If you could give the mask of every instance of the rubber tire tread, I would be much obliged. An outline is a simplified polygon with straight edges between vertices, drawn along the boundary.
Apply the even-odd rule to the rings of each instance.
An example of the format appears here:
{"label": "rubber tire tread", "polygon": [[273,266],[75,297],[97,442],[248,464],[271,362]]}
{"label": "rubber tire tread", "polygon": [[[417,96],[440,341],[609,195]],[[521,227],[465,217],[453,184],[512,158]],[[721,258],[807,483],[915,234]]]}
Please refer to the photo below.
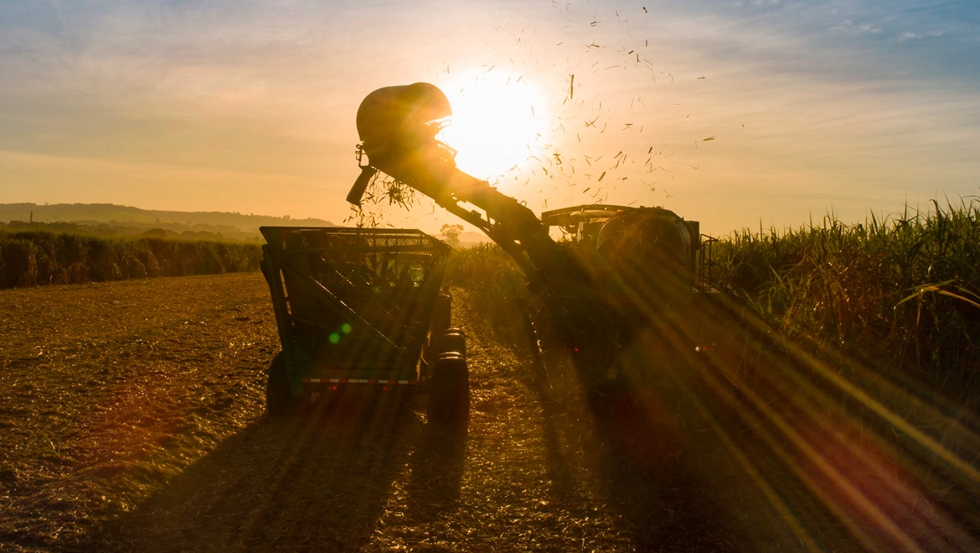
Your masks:
{"label": "rubber tire tread", "polygon": [[269,415],[275,417],[287,417],[295,413],[300,403],[300,398],[293,396],[289,385],[288,374],[283,352],[279,352],[272,360],[268,373],[266,392],[266,410]]}
{"label": "rubber tire tread", "polygon": [[461,355],[443,354],[435,364],[430,382],[429,415],[430,420],[438,424],[459,424],[468,420],[469,413],[470,395],[468,376],[468,368],[465,360]]}

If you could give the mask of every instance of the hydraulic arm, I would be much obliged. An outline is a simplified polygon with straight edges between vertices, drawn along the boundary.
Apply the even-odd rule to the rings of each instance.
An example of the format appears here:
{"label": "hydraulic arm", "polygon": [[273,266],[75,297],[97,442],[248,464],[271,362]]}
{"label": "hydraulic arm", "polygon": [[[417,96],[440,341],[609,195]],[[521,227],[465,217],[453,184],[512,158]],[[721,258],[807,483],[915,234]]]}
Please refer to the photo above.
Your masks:
{"label": "hydraulic arm", "polygon": [[[636,294],[610,294],[609,289],[630,290],[649,287],[644,274],[630,284],[621,277],[630,273],[596,270],[597,263],[586,263],[583,259],[600,260],[600,265],[632,256],[632,261],[647,262],[640,258],[651,251],[642,247],[651,229],[659,228],[659,221],[674,222],[648,213],[629,213],[605,222],[594,243],[603,245],[608,257],[576,255],[571,248],[562,247],[550,237],[548,227],[530,210],[513,198],[499,192],[487,182],[468,175],[456,167],[453,150],[435,139],[445,120],[452,112],[448,100],[437,87],[424,83],[383,88],[370,93],[363,101],[357,113],[357,127],[362,142],[358,147],[362,171],[346,200],[358,205],[371,179],[380,171],[427,196],[450,212],[480,229],[512,256],[526,276],[532,288],[545,302],[564,340],[573,354],[580,377],[587,383],[602,381],[614,360],[616,351],[635,318]],[[663,233],[658,230],[654,241],[662,245],[679,241],[660,240]],[[677,236],[689,238],[686,229],[682,228]]]}

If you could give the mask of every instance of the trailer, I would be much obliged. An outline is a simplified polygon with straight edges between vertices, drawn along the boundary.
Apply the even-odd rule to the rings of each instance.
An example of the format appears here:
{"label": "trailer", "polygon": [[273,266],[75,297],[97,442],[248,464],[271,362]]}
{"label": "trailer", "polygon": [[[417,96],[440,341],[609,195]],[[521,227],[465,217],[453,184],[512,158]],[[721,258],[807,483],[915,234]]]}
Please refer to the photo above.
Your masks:
{"label": "trailer", "polygon": [[441,421],[466,419],[469,402],[468,373],[465,356],[465,335],[451,326],[451,297],[442,286],[450,249],[446,244],[418,230],[332,227],[260,227],[264,240],[261,268],[269,287],[281,345],[269,368],[266,394],[267,412],[274,416],[290,415],[314,398],[356,387],[370,387],[383,392],[420,389],[428,391],[430,418]]}

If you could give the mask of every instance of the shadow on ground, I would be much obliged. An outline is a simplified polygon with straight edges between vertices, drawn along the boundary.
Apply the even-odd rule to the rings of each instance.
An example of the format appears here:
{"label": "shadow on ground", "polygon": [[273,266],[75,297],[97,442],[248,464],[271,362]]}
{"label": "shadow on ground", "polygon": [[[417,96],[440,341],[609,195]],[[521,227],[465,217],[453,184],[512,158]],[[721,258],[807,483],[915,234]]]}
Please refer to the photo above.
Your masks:
{"label": "shadow on ground", "polygon": [[[394,480],[403,476],[409,456],[415,465],[427,465],[430,455],[445,463],[443,450],[432,445],[431,430],[413,410],[413,399],[381,394],[372,401],[342,396],[317,402],[309,412],[294,418],[280,419],[263,416],[222,444],[133,511],[112,522],[79,549],[89,551],[353,551],[366,544],[376,529]],[[438,506],[458,494],[459,478],[439,478],[440,486],[426,487],[424,503]],[[457,432],[456,440],[466,439]]]}
{"label": "shadow on ground", "polygon": [[[938,447],[886,403],[905,410],[915,399],[894,391],[889,398],[879,381],[862,382],[857,360],[840,358],[832,362],[812,354],[775,330],[735,316],[718,314],[691,330],[690,322],[672,321],[639,335],[622,359],[630,374],[629,393],[613,393],[592,405],[609,500],[630,527],[638,550],[685,551],[976,551],[980,544],[967,510],[972,502],[940,486],[969,479],[934,462],[938,455],[957,461],[954,452]],[[713,325],[721,327],[713,334],[724,337],[705,349],[691,347],[692,339]],[[908,432],[908,438],[901,437],[895,427]]]}
{"label": "shadow on ground", "polygon": [[[686,428],[674,384],[660,371],[651,371],[649,366],[642,368],[647,374],[642,387],[622,385],[605,388],[597,395],[587,396],[576,383],[569,359],[557,359],[547,354],[534,360],[534,376],[527,382],[539,398],[544,417],[544,432],[549,476],[563,487],[573,487],[582,460],[597,477],[601,507],[612,509],[621,521],[620,527],[629,535],[630,549],[638,551],[743,551],[751,539],[732,524],[732,516],[713,496],[711,486],[701,478],[690,457],[701,454],[691,443],[700,439],[695,428]],[[641,354],[631,362],[640,365],[650,365],[651,344],[643,344]]]}

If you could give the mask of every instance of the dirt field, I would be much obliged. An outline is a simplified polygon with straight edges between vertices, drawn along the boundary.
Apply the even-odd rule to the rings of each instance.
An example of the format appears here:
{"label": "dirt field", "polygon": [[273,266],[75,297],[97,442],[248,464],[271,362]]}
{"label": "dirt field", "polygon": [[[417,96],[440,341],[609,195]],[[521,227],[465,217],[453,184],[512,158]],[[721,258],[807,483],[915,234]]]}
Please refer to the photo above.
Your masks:
{"label": "dirt field", "polygon": [[630,350],[638,365],[654,365],[646,391],[628,402],[612,403],[597,417],[589,411],[564,360],[553,356],[538,364],[525,348],[496,339],[458,290],[454,322],[466,331],[472,391],[471,418],[466,432],[443,431],[425,422],[425,396],[355,395],[325,402],[305,417],[280,421],[264,416],[264,371],[279,348],[267,287],[258,273],[8,290],[0,295],[0,551],[516,551],[969,551],[980,543],[960,496],[940,494],[908,474],[918,462],[893,462],[894,450],[881,446],[854,449],[848,426],[810,415],[774,381],[756,379],[753,391],[733,373],[655,355],[662,347],[641,340]]}

